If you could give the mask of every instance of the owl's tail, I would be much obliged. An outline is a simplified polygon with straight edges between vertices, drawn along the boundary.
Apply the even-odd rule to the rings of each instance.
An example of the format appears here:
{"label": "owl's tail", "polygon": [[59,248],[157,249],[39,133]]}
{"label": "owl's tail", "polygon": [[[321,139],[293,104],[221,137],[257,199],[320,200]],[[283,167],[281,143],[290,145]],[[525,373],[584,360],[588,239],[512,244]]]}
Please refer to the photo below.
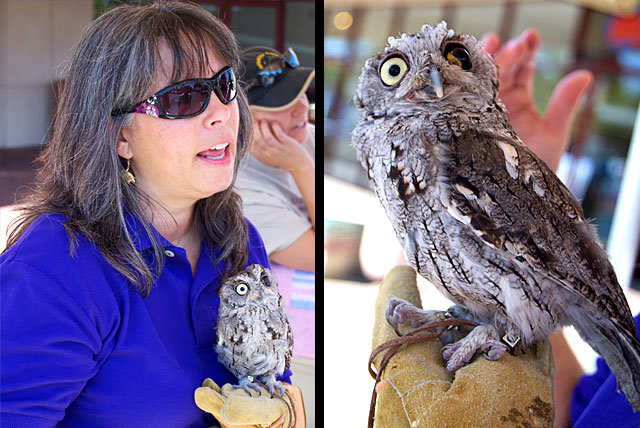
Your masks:
{"label": "owl's tail", "polygon": [[587,320],[583,318],[580,322],[574,323],[575,328],[586,342],[598,353],[603,357],[618,382],[618,388],[624,393],[634,412],[640,411],[640,342],[635,333],[623,328],[613,321],[608,321],[607,325],[595,320]]}

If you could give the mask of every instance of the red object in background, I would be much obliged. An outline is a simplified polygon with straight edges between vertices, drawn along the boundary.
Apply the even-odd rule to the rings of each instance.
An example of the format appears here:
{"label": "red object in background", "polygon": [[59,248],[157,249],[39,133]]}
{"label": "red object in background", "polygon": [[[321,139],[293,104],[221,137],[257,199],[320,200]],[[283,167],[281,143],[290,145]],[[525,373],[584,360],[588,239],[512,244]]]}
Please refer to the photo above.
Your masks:
{"label": "red object in background", "polygon": [[614,49],[619,48],[640,48],[640,12],[637,12],[635,15],[627,17],[610,17],[605,23],[604,33],[606,42],[608,46]]}

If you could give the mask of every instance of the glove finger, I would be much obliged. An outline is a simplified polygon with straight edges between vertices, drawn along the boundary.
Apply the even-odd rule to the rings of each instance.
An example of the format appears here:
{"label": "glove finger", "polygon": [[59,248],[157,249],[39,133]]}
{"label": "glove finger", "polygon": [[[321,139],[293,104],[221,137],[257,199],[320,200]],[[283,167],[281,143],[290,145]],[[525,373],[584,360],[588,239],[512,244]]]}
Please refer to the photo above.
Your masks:
{"label": "glove finger", "polygon": [[204,411],[212,414],[217,417],[220,415],[221,408],[225,401],[224,397],[217,392],[213,389],[206,387],[200,387],[195,390],[194,397],[197,406]]}
{"label": "glove finger", "polygon": [[203,382],[201,386],[210,388],[219,393],[221,393],[221,388],[210,378],[206,378]]}

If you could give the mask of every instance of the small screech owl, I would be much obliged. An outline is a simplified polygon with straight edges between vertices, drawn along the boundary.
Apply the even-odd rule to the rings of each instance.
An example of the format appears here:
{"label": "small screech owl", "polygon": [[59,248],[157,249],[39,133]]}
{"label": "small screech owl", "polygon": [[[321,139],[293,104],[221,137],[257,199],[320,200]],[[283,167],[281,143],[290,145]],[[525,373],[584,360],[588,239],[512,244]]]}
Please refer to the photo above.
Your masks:
{"label": "small screech owl", "polygon": [[278,290],[275,278],[270,270],[258,264],[252,264],[243,271],[226,281],[219,290],[220,300],[219,311],[216,329],[217,339],[216,351],[219,361],[239,379],[238,388],[259,390],[259,385],[253,381],[257,376],[272,395],[275,389],[284,395],[284,386],[276,379],[276,375],[281,375],[289,365],[291,359],[293,346],[293,335],[285,310],[283,299]]}
{"label": "small screech owl", "polygon": [[[512,128],[504,106],[498,98],[497,66],[474,37],[453,32],[443,21],[435,27],[424,25],[419,33],[389,38],[385,50],[365,62],[354,100],[360,111],[360,119],[352,134],[352,143],[394,228],[410,265],[459,306],[449,310],[482,321],[467,337],[443,349],[451,372],[468,362],[479,349],[490,359],[500,358],[508,349],[521,348],[549,335],[556,327],[573,324],[582,337],[607,361],[634,410],[640,409],[640,346],[633,317],[606,254],[580,206],[556,175],[524,145]],[[391,301],[387,317],[394,326],[399,322],[429,320],[435,311],[421,311],[401,301]]]}

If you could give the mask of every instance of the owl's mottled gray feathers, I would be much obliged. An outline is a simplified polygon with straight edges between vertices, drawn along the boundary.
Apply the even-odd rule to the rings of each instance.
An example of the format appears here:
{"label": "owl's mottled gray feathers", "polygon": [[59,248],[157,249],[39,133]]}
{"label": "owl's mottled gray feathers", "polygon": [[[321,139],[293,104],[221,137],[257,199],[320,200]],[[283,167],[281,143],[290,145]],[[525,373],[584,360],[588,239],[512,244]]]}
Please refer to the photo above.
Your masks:
{"label": "owl's mottled gray feathers", "polygon": [[[640,408],[640,347],[633,318],[612,267],[592,225],[586,220],[580,205],[553,172],[523,144],[511,127],[506,110],[498,98],[497,69],[476,38],[452,32],[444,22],[435,27],[425,25],[420,33],[390,39],[385,51],[367,60],[359,80],[355,101],[360,111],[360,119],[352,135],[352,143],[393,226],[410,264],[452,300],[503,329],[508,335],[521,338],[525,345],[547,336],[558,326],[573,324],[586,341],[605,358],[634,408]],[[382,74],[388,61],[395,57],[406,63],[406,72],[396,67],[400,80],[383,81]],[[468,53],[468,64],[445,55],[448,46],[462,46]]]}
{"label": "owl's mottled gray feathers", "polygon": [[[535,271],[544,273],[568,291],[579,295],[596,304],[609,319],[620,322],[622,327],[634,332],[633,318],[619,287],[612,267],[603,253],[595,231],[587,221],[577,201],[555,176],[548,167],[518,140],[497,139],[495,133],[467,130],[458,138],[452,138],[449,144],[456,156],[452,157],[445,171],[448,180],[451,204],[461,215],[469,219],[469,226],[486,242],[507,256],[511,263],[525,263]],[[494,168],[505,163],[505,151],[498,145],[508,145],[513,151],[511,172],[506,168]]]}
{"label": "owl's mottled gray feathers", "polygon": [[282,392],[283,386],[275,380],[275,375],[281,375],[289,365],[291,359],[293,346],[293,336],[285,310],[284,301],[278,290],[276,279],[270,270],[258,264],[254,264],[226,281],[220,288],[220,303],[216,329],[217,339],[216,351],[219,361],[240,380],[240,386],[245,388],[258,386],[252,380],[258,376],[271,392],[276,388]]}

